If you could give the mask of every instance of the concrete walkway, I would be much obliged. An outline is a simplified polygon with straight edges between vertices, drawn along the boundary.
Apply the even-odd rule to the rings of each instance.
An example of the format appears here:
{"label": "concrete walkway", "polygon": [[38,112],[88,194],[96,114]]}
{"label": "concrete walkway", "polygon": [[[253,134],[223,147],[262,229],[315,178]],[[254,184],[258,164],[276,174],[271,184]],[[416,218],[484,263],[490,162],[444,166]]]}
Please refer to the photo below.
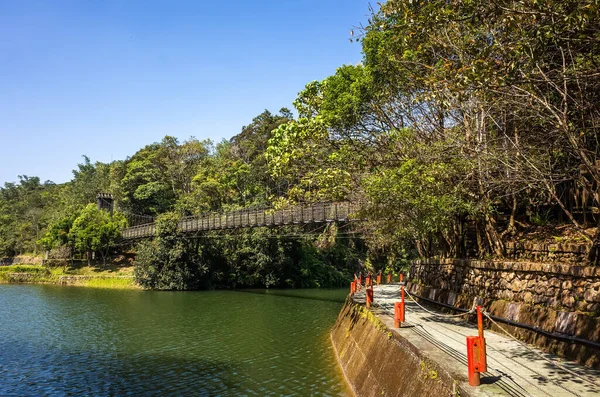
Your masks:
{"label": "concrete walkway", "polygon": [[[488,372],[481,375],[482,386],[473,388],[464,381],[459,387],[474,396],[509,396],[513,397],[528,396],[600,396],[600,387],[586,380],[600,384],[600,372],[559,358],[532,347],[525,347],[509,337],[485,330]],[[393,327],[393,303],[400,300],[399,285],[374,286],[374,304],[371,309],[385,324],[413,344],[427,355],[461,379],[467,379],[466,336],[477,336],[477,328],[475,324],[468,323],[461,318],[440,317],[426,312],[406,296],[406,322],[400,330]],[[559,361],[562,366],[581,376],[577,377],[542,359],[534,351],[554,361]],[[364,289],[353,296],[357,303],[365,303]],[[433,305],[423,305],[429,310],[444,315]]]}

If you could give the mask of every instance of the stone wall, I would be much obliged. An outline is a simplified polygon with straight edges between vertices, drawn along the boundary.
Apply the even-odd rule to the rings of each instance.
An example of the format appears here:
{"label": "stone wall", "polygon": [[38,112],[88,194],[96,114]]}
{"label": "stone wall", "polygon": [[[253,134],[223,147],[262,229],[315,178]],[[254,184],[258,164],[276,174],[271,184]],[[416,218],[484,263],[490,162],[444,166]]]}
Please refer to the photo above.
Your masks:
{"label": "stone wall", "polygon": [[587,253],[589,249],[589,245],[577,243],[555,243],[551,244],[545,243],[536,243],[529,242],[525,243],[506,243],[506,255],[507,259],[525,261],[549,263],[563,263],[578,264],[585,263],[587,257]]}
{"label": "stone wall", "polygon": [[465,379],[457,379],[439,364],[425,356],[422,351],[397,334],[392,332],[370,311],[348,299],[343,307],[331,332],[331,338],[336,355],[348,384],[355,396],[386,397],[398,396],[411,397],[469,396],[472,395],[458,384]]}
{"label": "stone wall", "polygon": [[[482,299],[483,305],[493,315],[529,325],[536,326],[545,331],[600,342],[600,267],[579,266],[557,263],[545,263],[475,260],[456,260],[421,260],[413,262],[409,276],[410,282],[409,291],[436,301],[463,308],[470,308],[475,298]],[[524,340],[556,353],[565,355],[591,366],[600,367],[600,350],[576,343],[560,341],[520,328],[508,326],[509,330]]]}

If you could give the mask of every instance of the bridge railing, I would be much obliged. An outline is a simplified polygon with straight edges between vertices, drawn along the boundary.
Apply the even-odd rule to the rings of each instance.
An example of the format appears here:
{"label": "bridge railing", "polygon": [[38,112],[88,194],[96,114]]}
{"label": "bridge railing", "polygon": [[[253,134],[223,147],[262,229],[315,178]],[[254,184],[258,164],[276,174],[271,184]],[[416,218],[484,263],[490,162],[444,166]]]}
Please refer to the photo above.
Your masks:
{"label": "bridge railing", "polygon": [[[350,202],[333,202],[304,205],[298,205],[278,210],[270,209],[254,209],[233,211],[225,213],[210,213],[185,217],[179,223],[180,230],[184,233],[215,230],[265,226],[271,226],[342,221],[349,221],[352,214],[358,210],[358,205]],[[155,235],[155,227],[154,222],[130,227],[122,230],[123,239],[134,239],[147,237]]]}

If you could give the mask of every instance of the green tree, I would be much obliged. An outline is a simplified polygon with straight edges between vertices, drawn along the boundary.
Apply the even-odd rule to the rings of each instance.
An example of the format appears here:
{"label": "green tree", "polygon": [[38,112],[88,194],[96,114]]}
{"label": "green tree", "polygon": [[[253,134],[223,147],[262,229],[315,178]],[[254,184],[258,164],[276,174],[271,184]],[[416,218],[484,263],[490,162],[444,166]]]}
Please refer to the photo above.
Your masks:
{"label": "green tree", "polygon": [[75,219],[69,232],[69,239],[73,239],[75,248],[87,254],[88,265],[91,265],[91,252],[97,252],[102,256],[103,264],[106,265],[106,261],[110,254],[111,249],[113,248],[120,237],[120,230],[126,226],[126,221],[122,214],[115,212],[112,218],[108,212],[98,209],[95,204],[89,204],[84,208],[79,216]]}
{"label": "green tree", "polygon": [[199,247],[181,238],[178,232],[179,215],[175,213],[166,213],[159,216],[156,222],[156,233],[153,241],[143,242],[138,245],[134,271],[136,282],[144,288],[163,290],[182,290],[197,289],[200,285],[203,276],[209,270],[198,253]]}

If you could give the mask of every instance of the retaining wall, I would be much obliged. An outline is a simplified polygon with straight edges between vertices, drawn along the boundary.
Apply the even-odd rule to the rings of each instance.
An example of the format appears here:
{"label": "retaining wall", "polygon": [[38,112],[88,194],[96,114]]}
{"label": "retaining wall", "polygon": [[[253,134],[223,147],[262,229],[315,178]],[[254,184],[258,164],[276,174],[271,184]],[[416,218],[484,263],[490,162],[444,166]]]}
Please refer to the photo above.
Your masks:
{"label": "retaining wall", "polygon": [[331,332],[331,338],[338,360],[348,383],[356,396],[401,396],[412,397],[469,396],[464,390],[459,390],[458,381],[442,366],[428,358],[418,349],[405,339],[390,330],[371,312],[348,298]]}
{"label": "retaining wall", "polygon": [[506,255],[506,259],[547,263],[565,263],[578,264],[585,263],[590,246],[586,244],[578,243],[546,243],[524,242],[508,242],[505,247]]}

